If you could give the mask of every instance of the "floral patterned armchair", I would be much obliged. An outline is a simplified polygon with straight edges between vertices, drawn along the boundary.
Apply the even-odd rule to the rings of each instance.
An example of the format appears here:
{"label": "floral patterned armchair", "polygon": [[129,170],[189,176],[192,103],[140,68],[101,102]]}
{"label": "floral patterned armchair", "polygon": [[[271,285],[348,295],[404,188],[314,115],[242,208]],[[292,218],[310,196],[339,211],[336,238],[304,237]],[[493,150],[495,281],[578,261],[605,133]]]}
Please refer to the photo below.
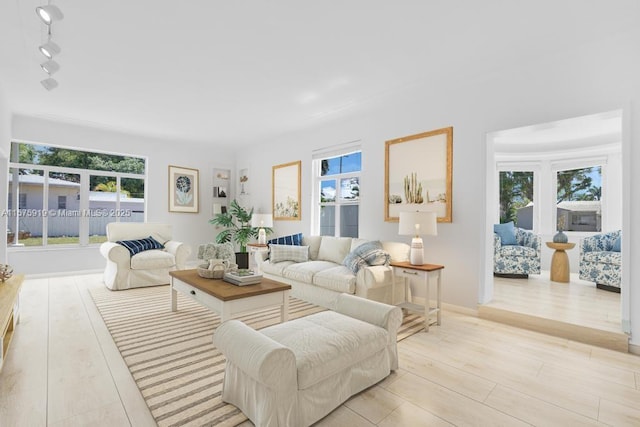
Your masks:
{"label": "floral patterned armchair", "polygon": [[539,236],[530,231],[519,228],[515,228],[516,238],[517,245],[502,245],[501,239],[499,235],[494,232],[494,274],[512,277],[518,277],[527,278],[529,274],[540,274],[541,264],[541,240]]}
{"label": "floral patterned armchair", "polygon": [[616,292],[620,292],[621,274],[621,257],[620,246],[621,230],[586,237],[580,240],[579,279],[594,282],[598,288]]}

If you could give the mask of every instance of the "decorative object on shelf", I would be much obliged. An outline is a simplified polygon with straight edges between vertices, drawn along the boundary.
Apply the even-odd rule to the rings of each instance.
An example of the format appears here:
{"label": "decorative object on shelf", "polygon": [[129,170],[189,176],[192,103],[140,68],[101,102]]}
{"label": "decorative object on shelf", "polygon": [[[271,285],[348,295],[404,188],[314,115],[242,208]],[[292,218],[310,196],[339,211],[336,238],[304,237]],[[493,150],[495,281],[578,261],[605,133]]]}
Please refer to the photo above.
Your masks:
{"label": "decorative object on shelf", "polygon": [[4,283],[7,279],[11,278],[13,274],[13,269],[10,265],[6,264],[0,264],[0,282]]}
{"label": "decorative object on shelf", "polygon": [[411,265],[420,265],[424,264],[424,258],[423,243],[421,235],[437,235],[437,214],[434,212],[423,212],[419,211],[415,212],[399,212],[399,235],[410,235],[414,236],[411,243],[410,258]]}
{"label": "decorative object on shelf", "polygon": [[568,241],[568,237],[563,231],[565,227],[565,224],[566,220],[565,216],[560,216],[557,221],[557,228],[558,232],[554,235],[552,239],[554,243],[567,243]]}
{"label": "decorative object on shelf", "polygon": [[248,195],[249,193],[248,187],[249,185],[249,173],[247,168],[240,170],[239,177],[240,191],[240,195]]}
{"label": "decorative object on shelf", "polygon": [[251,226],[255,228],[259,228],[258,233],[258,244],[266,244],[266,240],[267,230],[269,231],[269,235],[273,231],[269,228],[273,226],[273,218],[272,214],[259,214],[255,213],[257,214],[253,214],[251,221]]}
{"label": "decorative object on shelf", "polygon": [[300,204],[301,196],[301,187],[300,183],[301,177],[301,160],[289,163],[273,166],[272,171],[272,190],[273,220],[301,220]]}
{"label": "decorative object on shelf", "polygon": [[452,222],[452,181],[453,127],[446,127],[441,129],[386,141],[385,146],[385,221],[398,222],[399,212],[408,210],[429,211],[437,212],[437,222]]}
{"label": "decorative object on shelf", "polygon": [[199,173],[198,169],[194,169],[174,166],[170,165],[168,173],[169,177],[169,212],[199,213]]}
{"label": "decorative object on shelf", "polygon": [[216,237],[216,243],[234,242],[239,245],[239,252],[236,253],[236,262],[239,268],[248,268],[248,255],[246,246],[250,239],[258,237],[258,229],[251,226],[251,220],[253,213],[253,207],[249,212],[236,201],[238,200],[233,200],[230,204],[227,212],[216,214],[208,223],[224,228]]}
{"label": "decorative object on shelf", "polygon": [[60,66],[53,58],[61,52],[60,46],[52,41],[52,26],[54,21],[58,21],[64,18],[62,11],[56,5],[48,4],[49,5],[39,6],[35,8],[37,14],[46,27],[47,40],[38,47],[39,51],[48,59],[44,63],[40,64],[42,70],[46,73],[48,77],[40,82],[45,89],[50,91],[58,87],[58,82],[51,76],[59,70]]}

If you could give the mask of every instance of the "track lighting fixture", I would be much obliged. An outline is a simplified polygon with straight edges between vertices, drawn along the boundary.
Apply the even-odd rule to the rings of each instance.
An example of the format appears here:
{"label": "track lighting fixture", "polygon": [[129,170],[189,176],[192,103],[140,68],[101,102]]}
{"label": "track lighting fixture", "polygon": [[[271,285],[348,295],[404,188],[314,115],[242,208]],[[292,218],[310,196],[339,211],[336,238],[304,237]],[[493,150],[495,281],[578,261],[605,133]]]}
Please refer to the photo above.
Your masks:
{"label": "track lighting fixture", "polygon": [[60,67],[58,63],[53,60],[49,60],[39,65],[41,66],[41,67],[47,74],[52,75],[58,71]]}
{"label": "track lighting fixture", "polygon": [[36,7],[36,13],[46,26],[47,37],[47,41],[38,47],[39,50],[48,60],[39,65],[48,75],[48,77],[40,82],[45,89],[50,91],[58,87],[58,82],[50,77],[60,69],[60,65],[52,58],[61,52],[61,48],[51,40],[52,36],[52,22],[61,20],[64,17],[60,9],[57,6],[50,4]]}
{"label": "track lighting fixture", "polygon": [[42,54],[49,59],[51,59],[55,56],[59,54],[61,52],[61,48],[55,43],[53,41],[49,40],[48,42],[43,44],[39,46],[39,49]]}
{"label": "track lighting fixture", "polygon": [[52,22],[57,21],[63,19],[64,16],[61,11],[57,6],[49,4],[50,5],[40,6],[36,7],[36,12],[42,21],[47,25],[51,25]]}
{"label": "track lighting fixture", "polygon": [[40,82],[45,89],[49,91],[54,89],[58,86],[58,82],[54,79],[49,77],[50,78],[45,79]]}

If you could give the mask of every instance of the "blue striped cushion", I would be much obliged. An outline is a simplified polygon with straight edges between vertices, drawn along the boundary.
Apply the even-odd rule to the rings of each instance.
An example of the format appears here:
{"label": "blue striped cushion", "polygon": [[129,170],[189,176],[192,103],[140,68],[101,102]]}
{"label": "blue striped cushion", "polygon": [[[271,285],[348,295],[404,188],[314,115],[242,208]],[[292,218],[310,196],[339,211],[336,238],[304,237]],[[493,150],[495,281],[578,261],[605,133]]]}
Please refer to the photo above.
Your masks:
{"label": "blue striped cushion", "polygon": [[150,236],[144,239],[131,240],[127,240],[117,241],[116,243],[120,244],[126,247],[129,251],[132,256],[140,252],[148,250],[157,249],[164,249],[164,246],[153,238]]}
{"label": "blue striped cushion", "polygon": [[293,245],[300,246],[302,241],[302,233],[295,234],[272,239],[267,242],[270,246],[272,244],[285,245]]}

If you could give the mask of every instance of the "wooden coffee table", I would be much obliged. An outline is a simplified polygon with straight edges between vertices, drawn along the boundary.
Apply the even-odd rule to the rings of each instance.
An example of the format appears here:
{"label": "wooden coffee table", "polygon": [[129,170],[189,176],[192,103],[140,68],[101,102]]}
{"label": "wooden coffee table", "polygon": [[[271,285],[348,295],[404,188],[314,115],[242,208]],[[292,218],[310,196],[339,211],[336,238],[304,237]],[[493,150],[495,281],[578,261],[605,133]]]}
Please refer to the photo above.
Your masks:
{"label": "wooden coffee table", "polygon": [[199,276],[196,269],[172,271],[169,273],[171,277],[171,311],[177,311],[177,290],[203,305],[220,316],[222,322],[247,312],[276,306],[280,306],[281,316],[281,321],[284,322],[288,320],[290,285],[280,283],[265,278],[258,284],[243,286],[237,286],[226,282],[220,279],[207,279]]}

